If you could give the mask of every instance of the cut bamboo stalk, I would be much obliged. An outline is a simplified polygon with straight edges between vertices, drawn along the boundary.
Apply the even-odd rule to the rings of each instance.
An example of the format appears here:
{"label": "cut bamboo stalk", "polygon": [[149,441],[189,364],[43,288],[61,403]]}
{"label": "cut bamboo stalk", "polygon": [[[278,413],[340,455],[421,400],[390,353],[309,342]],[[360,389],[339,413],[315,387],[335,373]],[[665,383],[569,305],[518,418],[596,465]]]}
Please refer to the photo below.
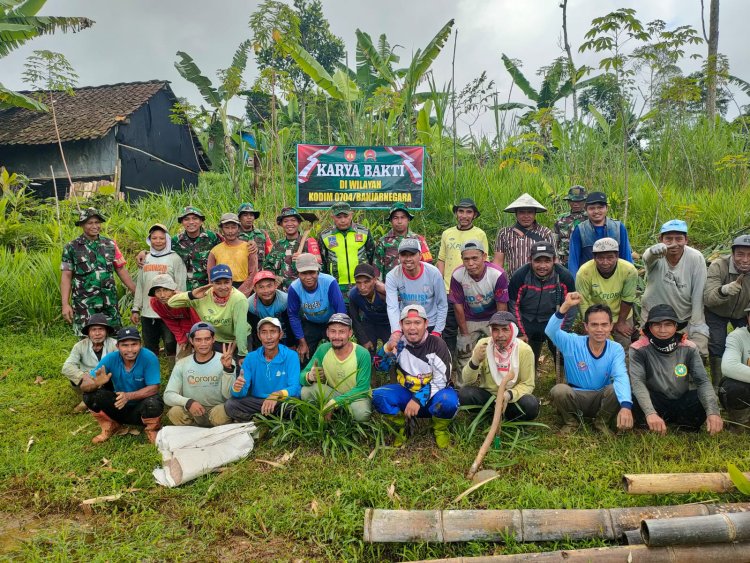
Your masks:
{"label": "cut bamboo stalk", "polygon": [[[499,384],[496,396],[495,405],[492,422],[484,441],[467,475],[467,479],[471,480],[479,469],[491,445],[501,426],[502,416],[504,411],[505,393],[508,382],[513,378],[513,374],[510,369]],[[493,350],[490,350],[486,353],[491,354]],[[492,358],[487,361],[494,361]]]}
{"label": "cut bamboo stalk", "polygon": [[555,562],[565,563],[574,562],[619,563],[714,563],[731,561],[737,563],[747,561],[750,550],[750,541],[731,544],[720,544],[693,546],[650,547],[643,545],[584,549],[510,555],[502,555],[449,558],[417,561],[413,563],[480,563]]}
{"label": "cut bamboo stalk", "polygon": [[597,538],[614,541],[622,539],[626,530],[638,530],[642,520],[695,516],[704,516],[723,513],[750,512],[750,503],[716,504],[695,504],[654,507],[639,507],[604,509],[539,510],[533,509],[511,510],[399,510],[365,509],[364,540],[369,543],[390,542],[406,543],[411,542],[425,542],[444,543],[476,541],[503,542],[509,537],[518,542],[554,541]]}
{"label": "cut bamboo stalk", "polygon": [[750,540],[750,513],[720,514],[705,516],[675,518],[666,520],[657,520],[647,519],[642,521],[640,528],[642,539],[646,545],[658,547],[680,545],[698,545],[716,543],[727,543]]}
{"label": "cut bamboo stalk", "polygon": [[[622,481],[625,491],[630,494],[676,494],[685,493],[716,492],[723,493],[737,491],[728,473],[664,473],[662,474],[624,474]],[[743,474],[750,479],[750,472]]]}

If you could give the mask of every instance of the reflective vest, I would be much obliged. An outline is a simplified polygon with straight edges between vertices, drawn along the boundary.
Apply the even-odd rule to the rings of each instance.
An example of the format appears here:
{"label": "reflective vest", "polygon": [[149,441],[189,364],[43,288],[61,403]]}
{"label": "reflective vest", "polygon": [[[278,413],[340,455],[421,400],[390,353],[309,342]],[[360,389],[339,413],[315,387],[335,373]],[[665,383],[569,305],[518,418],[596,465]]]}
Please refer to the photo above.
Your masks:
{"label": "reflective vest", "polygon": [[321,248],[324,264],[327,268],[329,274],[337,280],[340,286],[347,286],[354,283],[354,269],[361,263],[372,263],[374,246],[371,234],[367,228],[358,224],[353,224],[345,233],[334,228],[324,231],[320,236]]}

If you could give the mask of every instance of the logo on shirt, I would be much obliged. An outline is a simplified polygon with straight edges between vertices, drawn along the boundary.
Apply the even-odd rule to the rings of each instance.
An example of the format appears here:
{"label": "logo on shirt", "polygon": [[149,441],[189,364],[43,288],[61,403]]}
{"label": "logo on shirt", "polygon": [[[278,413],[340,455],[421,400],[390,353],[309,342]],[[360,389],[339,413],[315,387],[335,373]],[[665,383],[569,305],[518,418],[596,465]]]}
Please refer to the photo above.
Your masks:
{"label": "logo on shirt", "polygon": [[688,371],[687,366],[681,363],[676,365],[674,369],[674,373],[676,377],[683,377],[687,375]]}
{"label": "logo on shirt", "polygon": [[364,239],[364,235],[361,233],[355,233],[355,242],[363,242]]}
{"label": "logo on shirt", "polygon": [[584,361],[579,361],[577,364],[577,366],[578,370],[582,371],[586,371],[588,368],[587,363]]}
{"label": "logo on shirt", "polygon": [[335,248],[338,246],[338,242],[336,237],[335,235],[333,236],[329,236],[328,239],[328,244],[330,248]]}

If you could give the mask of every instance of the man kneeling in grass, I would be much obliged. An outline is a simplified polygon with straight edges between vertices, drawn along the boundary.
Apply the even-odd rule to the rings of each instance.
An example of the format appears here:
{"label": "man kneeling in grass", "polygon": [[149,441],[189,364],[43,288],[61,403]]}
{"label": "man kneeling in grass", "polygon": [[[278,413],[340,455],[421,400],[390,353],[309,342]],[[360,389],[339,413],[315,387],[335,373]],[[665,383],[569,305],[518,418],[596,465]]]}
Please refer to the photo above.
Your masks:
{"label": "man kneeling in grass", "polygon": [[234,420],[242,422],[249,421],[257,414],[265,415],[280,414],[282,404],[289,397],[300,398],[299,375],[299,358],[294,351],[280,343],[283,334],[282,325],[277,317],[263,317],[258,323],[258,331],[261,347],[255,350],[245,358],[239,376],[234,383],[231,393],[232,397],[225,403],[225,410],[228,416]]}
{"label": "man kneeling in grass", "polygon": [[445,341],[433,334],[428,333],[428,315],[421,305],[409,305],[402,309],[400,327],[403,335],[397,344],[396,359],[396,378],[399,383],[385,385],[373,390],[373,403],[377,411],[389,418],[398,431],[397,435],[393,443],[394,447],[401,447],[406,441],[405,419],[415,417],[432,417],[434,435],[439,448],[447,448],[450,444],[449,425],[459,406],[459,400],[456,391],[450,386],[451,366],[451,356]]}
{"label": "man kneeling in grass", "polygon": [[588,336],[577,335],[561,331],[561,325],[567,312],[572,308],[580,305],[583,299],[578,292],[570,292],[558,312],[553,315],[548,322],[545,332],[563,354],[567,383],[556,384],[550,391],[552,402],[562,418],[564,423],[559,432],[564,435],[575,432],[579,425],[579,416],[594,418],[594,428],[605,434],[611,434],[609,426],[615,415],[618,430],[630,429],[633,425],[631,389],[626,367],[624,350],[620,344],[609,339],[613,327],[612,312],[606,304],[593,304],[584,313],[584,326]]}
{"label": "man kneeling in grass", "polygon": [[483,406],[492,395],[497,396],[498,387],[503,378],[510,372],[512,376],[506,386],[504,419],[510,421],[518,420],[525,421],[533,420],[538,416],[540,405],[539,399],[533,395],[535,384],[535,360],[532,348],[518,337],[519,330],[514,315],[506,311],[498,311],[488,320],[492,336],[480,339],[474,348],[471,358],[462,371],[462,386],[458,392],[460,404]]}
{"label": "man kneeling in grass", "polygon": [[635,401],[634,406],[635,417],[639,424],[647,423],[649,430],[664,435],[667,431],[667,422],[696,433],[705,421],[709,433],[713,435],[723,430],[723,422],[719,414],[719,406],[696,344],[687,339],[687,335],[678,333],[687,326],[687,321],[680,321],[674,309],[666,303],[652,306],[641,338],[631,345],[629,352],[630,360],[630,380]]}
{"label": "man kneeling in grass", "polygon": [[160,427],[164,404],[159,394],[160,376],[159,360],[153,352],[143,347],[139,331],[134,327],[127,327],[119,330],[117,334],[117,351],[107,354],[81,383],[84,402],[101,427],[101,433],[92,439],[92,443],[101,443],[121,432],[123,424],[144,426],[147,438],[153,444]]}
{"label": "man kneeling in grass", "polygon": [[189,341],[194,350],[193,354],[178,361],[171,374],[164,395],[165,404],[171,407],[167,414],[172,424],[179,426],[197,425],[203,427],[212,427],[230,423],[231,419],[225,414],[224,403],[229,397],[235,371],[232,356],[234,349],[234,343],[224,345],[224,350],[221,355],[214,351],[215,329],[211,323],[199,322],[194,324],[189,333]]}
{"label": "man kneeling in grass", "polygon": [[301,395],[302,399],[309,402],[319,402],[323,399],[328,400],[325,405],[326,417],[330,419],[334,411],[340,408],[348,410],[355,422],[365,422],[370,419],[371,411],[370,386],[371,376],[371,358],[369,353],[363,346],[350,342],[353,335],[352,320],[346,313],[334,313],[328,321],[326,336],[329,342],[322,343],[300,375],[300,382],[302,386]]}

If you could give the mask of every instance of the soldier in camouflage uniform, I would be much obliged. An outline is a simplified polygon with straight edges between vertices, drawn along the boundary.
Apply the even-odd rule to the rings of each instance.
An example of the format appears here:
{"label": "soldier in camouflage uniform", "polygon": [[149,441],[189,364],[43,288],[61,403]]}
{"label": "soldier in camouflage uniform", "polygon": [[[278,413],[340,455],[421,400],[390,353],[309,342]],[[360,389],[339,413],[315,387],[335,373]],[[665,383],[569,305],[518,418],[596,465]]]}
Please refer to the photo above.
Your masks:
{"label": "soldier in camouflage uniform", "polygon": [[413,217],[403,202],[397,202],[390,209],[388,218],[393,228],[377,242],[374,253],[374,264],[380,271],[382,281],[390,270],[399,264],[398,257],[398,246],[403,238],[417,238],[421,243],[422,262],[432,263],[432,256],[426,241],[424,237],[411,231],[409,224]]}
{"label": "soldier in camouflage uniform", "polygon": [[254,223],[260,215],[260,211],[255,210],[252,203],[242,203],[237,214],[240,221],[240,230],[239,239],[249,242],[253,242],[257,245],[259,270],[261,271],[265,256],[271,251],[273,244],[267,232],[259,228],[255,227]]}
{"label": "soldier in camouflage uniform", "polygon": [[586,189],[579,184],[570,188],[567,195],[564,199],[569,202],[570,212],[561,214],[555,223],[554,228],[554,232],[557,239],[557,245],[558,255],[561,263],[567,267],[569,252],[570,237],[576,226],[581,222],[587,219],[587,215],[585,209],[585,202],[587,195]]}
{"label": "soldier in camouflage uniform", "polygon": [[284,238],[276,241],[273,245],[270,252],[266,255],[263,264],[263,269],[273,272],[277,276],[281,278],[284,291],[287,291],[292,282],[298,278],[295,262],[296,258],[302,253],[314,254],[321,264],[320,252],[316,238],[310,237],[302,244],[302,234],[298,230],[303,218],[294,207],[287,207],[282,209],[281,213],[276,219],[276,223],[284,230]]}
{"label": "soldier in camouflage uniform", "polygon": [[62,316],[68,323],[72,323],[75,333],[80,336],[82,328],[88,318],[97,313],[104,314],[114,329],[121,326],[116,285],[114,275],[119,277],[128,290],[135,293],[135,285],[126,267],[126,262],[115,241],[100,235],[101,225],[107,219],[96,209],[91,207],[81,211],[77,225],[82,227],[83,234],[66,245],[62,253],[60,290],[62,301]]}
{"label": "soldier in camouflage uniform", "polygon": [[186,289],[189,291],[208,284],[207,261],[210,250],[222,241],[214,231],[203,230],[204,215],[198,208],[191,206],[186,206],[177,218],[182,225],[184,230],[178,234],[172,237],[172,248],[182,259],[186,266],[187,272]]}

